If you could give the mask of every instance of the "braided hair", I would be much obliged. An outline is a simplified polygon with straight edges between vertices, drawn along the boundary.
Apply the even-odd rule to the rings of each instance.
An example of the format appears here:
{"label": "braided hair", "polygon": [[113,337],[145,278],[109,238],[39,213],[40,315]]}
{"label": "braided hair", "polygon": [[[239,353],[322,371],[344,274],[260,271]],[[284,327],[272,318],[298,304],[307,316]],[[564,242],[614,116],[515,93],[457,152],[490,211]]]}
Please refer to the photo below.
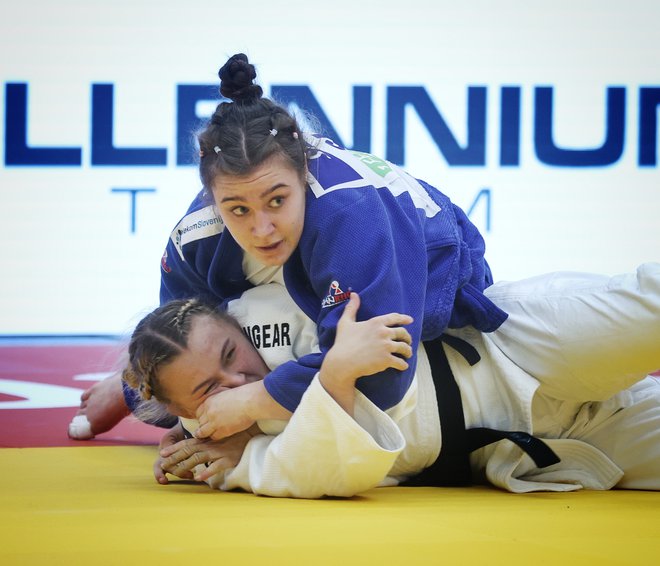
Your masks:
{"label": "braided hair", "polygon": [[128,349],[129,360],[122,378],[133,388],[137,390],[144,401],[154,398],[163,403],[170,403],[158,379],[159,370],[164,365],[171,362],[187,348],[188,338],[194,317],[208,315],[217,320],[231,324],[240,329],[238,322],[231,316],[196,298],[174,300],[159,307],[142,319],[137,325],[132,335]]}
{"label": "braided hair", "polygon": [[255,83],[256,71],[245,54],[240,53],[232,56],[218,72],[220,80],[220,94],[232,102],[223,102],[218,105],[206,128],[198,136],[200,152],[200,177],[206,190],[211,192],[215,178],[219,175],[247,175],[273,155],[282,155],[300,175],[301,180],[305,180],[308,153],[313,150],[304,140],[296,119],[283,107],[264,97],[262,88]]}

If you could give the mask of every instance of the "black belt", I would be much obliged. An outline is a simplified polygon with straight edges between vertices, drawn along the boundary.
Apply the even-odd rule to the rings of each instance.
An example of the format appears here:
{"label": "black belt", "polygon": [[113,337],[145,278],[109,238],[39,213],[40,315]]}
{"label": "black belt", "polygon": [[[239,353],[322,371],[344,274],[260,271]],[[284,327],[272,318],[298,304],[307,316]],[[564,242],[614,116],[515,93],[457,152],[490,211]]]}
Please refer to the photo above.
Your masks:
{"label": "black belt", "polygon": [[466,486],[472,483],[469,455],[472,451],[503,439],[507,439],[515,443],[533,459],[537,467],[542,468],[558,463],[560,459],[543,441],[525,432],[519,431],[501,431],[483,427],[466,429],[460,392],[452,372],[443,347],[443,342],[450,346],[462,355],[472,367],[482,358],[474,347],[460,338],[444,334],[435,340],[423,342],[428,357],[435,389],[441,426],[441,451],[436,461],[418,475],[401,484],[407,486]]}

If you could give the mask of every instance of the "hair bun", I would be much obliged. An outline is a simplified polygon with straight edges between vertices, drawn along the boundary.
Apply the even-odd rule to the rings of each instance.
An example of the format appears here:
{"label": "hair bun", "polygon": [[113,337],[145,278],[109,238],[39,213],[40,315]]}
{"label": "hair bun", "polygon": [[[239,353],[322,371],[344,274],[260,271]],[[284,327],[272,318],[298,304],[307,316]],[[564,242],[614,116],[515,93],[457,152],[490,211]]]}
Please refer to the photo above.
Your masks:
{"label": "hair bun", "polygon": [[221,80],[220,89],[220,94],[225,97],[235,102],[249,102],[261,98],[263,92],[262,88],[253,82],[256,77],[256,71],[254,65],[250,64],[246,55],[241,53],[232,56],[219,70],[218,75]]}

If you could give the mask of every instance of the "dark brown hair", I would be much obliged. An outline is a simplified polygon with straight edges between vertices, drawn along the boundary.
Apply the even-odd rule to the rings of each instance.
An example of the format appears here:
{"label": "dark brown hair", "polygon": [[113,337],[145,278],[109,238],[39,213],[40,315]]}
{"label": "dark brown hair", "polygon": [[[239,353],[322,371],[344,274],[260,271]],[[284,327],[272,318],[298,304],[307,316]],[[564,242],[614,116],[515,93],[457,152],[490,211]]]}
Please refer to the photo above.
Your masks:
{"label": "dark brown hair", "polygon": [[262,88],[255,83],[256,71],[245,54],[240,53],[232,56],[218,72],[221,81],[219,94],[233,101],[219,103],[205,130],[198,134],[200,153],[200,177],[207,191],[212,191],[214,180],[219,175],[247,175],[274,155],[282,155],[299,174],[304,182],[309,148],[303,137],[296,119],[283,107],[264,97]]}

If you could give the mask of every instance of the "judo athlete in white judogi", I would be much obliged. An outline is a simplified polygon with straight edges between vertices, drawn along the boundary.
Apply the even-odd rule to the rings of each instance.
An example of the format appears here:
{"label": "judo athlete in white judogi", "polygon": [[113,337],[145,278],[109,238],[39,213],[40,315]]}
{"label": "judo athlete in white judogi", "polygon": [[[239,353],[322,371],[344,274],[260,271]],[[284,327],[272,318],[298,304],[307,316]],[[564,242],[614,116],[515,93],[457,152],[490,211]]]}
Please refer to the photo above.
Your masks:
{"label": "judo athlete in white judogi", "polygon": [[[450,331],[442,346],[460,393],[465,428],[527,433],[527,437],[502,438],[470,453],[471,476],[513,492],[622,488],[660,490],[660,382],[647,374],[660,368],[660,264],[645,264],[635,273],[612,278],[586,274],[558,273],[513,283],[497,283],[486,290],[487,296],[510,316],[496,332],[482,333],[470,327]],[[324,496],[350,496],[377,486],[392,486],[411,481],[435,462],[451,440],[440,421],[432,368],[424,346],[419,346],[415,377],[401,403],[383,412],[356,389],[354,415],[349,415],[325,390],[317,374],[289,421],[258,421],[262,433],[250,439],[238,464],[207,479],[208,485],[224,490],[240,489],[270,496],[316,498]],[[253,288],[229,304],[228,310],[257,344],[261,355],[270,369],[318,349],[314,323],[297,308],[274,273],[273,282]],[[537,465],[524,446],[537,438],[560,460]],[[182,449],[169,458],[166,467],[185,459],[191,469],[196,459]],[[196,421],[182,419],[184,426],[194,433]],[[460,351],[465,342],[477,358]],[[280,338],[285,328],[287,339],[273,340],[276,327]]]}

